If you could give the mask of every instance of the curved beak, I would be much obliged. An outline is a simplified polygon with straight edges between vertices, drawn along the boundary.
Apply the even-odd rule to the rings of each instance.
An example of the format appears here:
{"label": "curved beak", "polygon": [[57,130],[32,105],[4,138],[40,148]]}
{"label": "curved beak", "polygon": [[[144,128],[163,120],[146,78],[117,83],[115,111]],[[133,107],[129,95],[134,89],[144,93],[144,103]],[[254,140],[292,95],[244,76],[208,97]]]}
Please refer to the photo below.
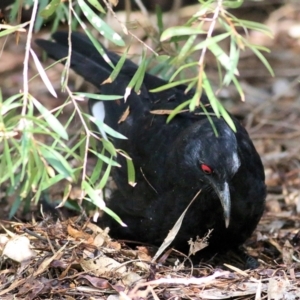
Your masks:
{"label": "curved beak", "polygon": [[230,221],[231,201],[229,187],[227,182],[225,182],[221,184],[214,182],[212,182],[212,185],[219,198],[221,202],[222,208],[223,206],[223,211],[225,223],[226,228],[228,228]]}

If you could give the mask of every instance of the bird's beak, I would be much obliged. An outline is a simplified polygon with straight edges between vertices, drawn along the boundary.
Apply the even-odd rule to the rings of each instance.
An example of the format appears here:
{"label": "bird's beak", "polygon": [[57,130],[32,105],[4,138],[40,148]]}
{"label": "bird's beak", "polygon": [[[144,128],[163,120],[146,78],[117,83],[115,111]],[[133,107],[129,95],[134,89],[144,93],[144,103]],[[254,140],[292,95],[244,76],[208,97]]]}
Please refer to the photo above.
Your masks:
{"label": "bird's beak", "polygon": [[231,202],[230,195],[229,187],[227,182],[225,182],[221,184],[213,182],[212,181],[212,185],[220,200],[223,208],[223,212],[225,221],[225,225],[227,229],[228,228],[230,221]]}

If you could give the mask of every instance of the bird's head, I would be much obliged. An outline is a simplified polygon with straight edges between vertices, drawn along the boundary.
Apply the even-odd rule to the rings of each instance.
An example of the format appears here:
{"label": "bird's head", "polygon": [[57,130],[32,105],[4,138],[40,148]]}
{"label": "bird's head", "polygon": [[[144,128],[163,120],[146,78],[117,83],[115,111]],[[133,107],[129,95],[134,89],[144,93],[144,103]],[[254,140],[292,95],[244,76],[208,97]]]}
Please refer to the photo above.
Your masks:
{"label": "bird's head", "polygon": [[228,227],[230,221],[231,201],[229,185],[232,178],[237,172],[241,164],[238,149],[236,137],[232,130],[223,119],[212,118],[217,134],[216,135],[209,121],[206,119],[193,124],[184,131],[180,137],[183,144],[184,156],[181,165],[184,169],[181,171],[189,170],[189,180],[199,182],[199,186],[203,189],[213,189],[220,200],[223,210],[225,222],[225,226]]}

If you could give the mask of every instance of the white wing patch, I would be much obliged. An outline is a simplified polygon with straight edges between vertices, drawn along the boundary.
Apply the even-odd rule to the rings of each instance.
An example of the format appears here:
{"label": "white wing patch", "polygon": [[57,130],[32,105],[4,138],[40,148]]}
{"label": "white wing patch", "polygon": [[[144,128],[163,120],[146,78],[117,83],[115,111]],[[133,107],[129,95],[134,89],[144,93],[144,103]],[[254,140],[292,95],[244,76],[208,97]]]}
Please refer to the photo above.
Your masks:
{"label": "white wing patch", "polygon": [[[102,101],[98,101],[91,107],[92,114],[95,118],[97,120],[101,122],[104,122],[105,116],[105,109],[104,105]],[[101,133],[102,137],[107,140],[108,139],[105,131],[100,127],[96,124],[100,133]]]}
{"label": "white wing patch", "polygon": [[232,173],[235,174],[239,168],[241,164],[240,159],[237,153],[238,152],[233,152],[232,160],[233,162],[232,169]]}

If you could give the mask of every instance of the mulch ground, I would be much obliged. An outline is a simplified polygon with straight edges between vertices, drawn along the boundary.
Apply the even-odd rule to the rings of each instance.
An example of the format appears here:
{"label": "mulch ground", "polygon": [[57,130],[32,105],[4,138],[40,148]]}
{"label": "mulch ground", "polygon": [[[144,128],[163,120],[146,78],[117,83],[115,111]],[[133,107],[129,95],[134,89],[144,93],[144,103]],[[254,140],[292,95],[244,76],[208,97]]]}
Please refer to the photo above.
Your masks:
{"label": "mulch ground", "polygon": [[[132,247],[128,244],[110,239],[108,230],[103,230],[87,220],[79,222],[74,218],[65,218],[61,221],[36,213],[28,216],[28,222],[19,221],[3,221],[1,225],[0,246],[2,261],[0,268],[0,299],[94,299],[227,299],[235,297],[239,299],[286,299],[293,300],[300,299],[300,112],[299,82],[300,78],[300,5],[293,1],[278,2],[276,7],[264,6],[263,3],[246,1],[246,8],[237,11],[238,16],[246,19],[260,21],[271,28],[274,38],[270,39],[258,33],[249,33],[249,39],[256,44],[267,46],[271,51],[266,56],[274,70],[275,76],[271,77],[258,59],[250,52],[243,53],[239,68],[241,81],[246,97],[246,103],[240,102],[237,93],[232,86],[224,89],[221,94],[230,99],[223,102],[227,109],[240,118],[247,129],[264,163],[268,190],[265,213],[252,237],[245,246],[247,253],[259,260],[260,266],[254,270],[243,270],[229,263],[218,266],[203,263],[199,264],[175,251],[169,251],[154,262],[152,249],[143,245]],[[26,37],[21,35],[17,46],[13,35],[6,40],[0,39],[0,80],[0,85],[4,99],[19,92],[22,87],[22,71],[24,55],[24,46]],[[39,100],[50,108],[60,105],[66,96],[60,92],[58,99],[53,99],[41,81],[37,79],[30,84],[30,90]],[[3,199],[4,192],[0,190],[1,204],[0,219],[6,219],[15,197]],[[56,90],[60,91],[61,66],[56,66],[47,73]],[[84,84],[75,75],[71,75],[70,82],[74,89],[85,89],[91,92],[93,88]],[[195,7],[188,6],[179,11],[180,18],[185,18],[195,12]],[[136,13],[131,16],[142,24],[143,18]],[[174,23],[174,16],[166,14],[166,22]],[[50,34],[44,30],[35,37],[45,37]],[[136,35],[142,37],[145,31],[136,29]],[[209,74],[211,78],[217,77],[213,67]],[[33,76],[36,72],[33,64],[29,74]],[[15,220],[21,219],[22,215],[17,213]],[[68,109],[62,118],[68,119]],[[95,163],[91,160],[91,169]]]}

